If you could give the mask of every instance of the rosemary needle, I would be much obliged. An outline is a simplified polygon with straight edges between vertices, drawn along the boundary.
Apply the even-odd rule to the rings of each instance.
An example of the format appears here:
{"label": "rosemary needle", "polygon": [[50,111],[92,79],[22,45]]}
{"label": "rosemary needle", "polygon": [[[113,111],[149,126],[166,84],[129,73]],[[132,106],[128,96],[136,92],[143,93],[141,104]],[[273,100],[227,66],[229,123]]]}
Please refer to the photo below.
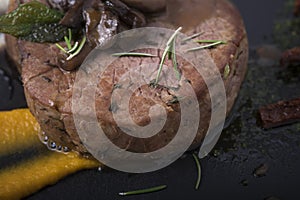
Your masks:
{"label": "rosemary needle", "polygon": [[157,57],[157,55],[150,54],[146,53],[130,52],[126,52],[122,53],[115,53],[111,55],[115,56],[119,56],[117,57],[126,56],[133,56],[148,57]]}
{"label": "rosemary needle", "polygon": [[224,42],[222,41],[219,41],[209,44],[198,47],[192,48],[187,50],[187,52],[200,50],[203,49],[216,46],[220,44],[224,44]]}
{"label": "rosemary needle", "polygon": [[69,36],[69,40],[71,43],[72,39],[72,32],[70,28],[68,30]]}
{"label": "rosemary needle", "polygon": [[163,185],[154,187],[151,188],[138,190],[126,192],[120,192],[119,195],[122,196],[135,195],[148,193],[155,192],[165,189],[167,187],[166,185]]}
{"label": "rosemary needle", "polygon": [[[169,39],[166,45],[166,47],[163,53],[160,64],[159,63],[159,68],[156,79],[155,80],[155,85],[157,85],[159,81],[159,78],[163,68],[163,64],[165,61],[166,55],[167,57],[168,52],[170,52],[173,54],[175,54],[175,52],[174,52],[172,53],[172,46],[174,46],[174,41],[177,35],[182,29],[182,27],[179,27],[172,35]],[[174,58],[173,56],[173,60],[174,62]]]}
{"label": "rosemary needle", "polygon": [[201,43],[212,43],[221,42],[221,44],[226,44],[226,42],[225,41],[217,40],[197,40],[194,42]]}
{"label": "rosemary needle", "polygon": [[73,53],[71,52],[75,51],[79,44],[78,42],[75,42],[74,46],[66,52],[69,53]]}
{"label": "rosemary needle", "polygon": [[68,49],[71,49],[72,48],[71,43],[71,41],[65,36],[64,35],[65,42],[67,46]]}
{"label": "rosemary needle", "polygon": [[165,49],[163,53],[159,67],[159,68],[155,82],[155,85],[157,85],[159,80],[159,78],[163,68],[163,64],[165,61],[165,59],[169,51],[169,46],[166,48]]}
{"label": "rosemary needle", "polygon": [[65,53],[68,53],[62,46],[57,43],[55,45],[62,51]]}
{"label": "rosemary needle", "polygon": [[79,54],[83,47],[86,41],[86,36],[84,36],[77,50],[67,58],[67,60],[71,60],[71,59]]}
{"label": "rosemary needle", "polygon": [[177,35],[182,29],[182,27],[179,27],[173,34],[169,39],[167,43],[167,46],[171,46],[171,45],[173,41]]}
{"label": "rosemary needle", "polygon": [[197,191],[200,185],[201,177],[201,167],[199,159],[197,156],[198,155],[193,154],[193,157],[196,163],[198,173],[198,177],[196,183],[195,188]]}
{"label": "rosemary needle", "polygon": [[204,32],[201,32],[194,34],[184,39],[183,38],[183,42],[185,42],[193,39],[203,34],[204,34]]}
{"label": "rosemary needle", "polygon": [[176,42],[177,41],[173,40],[172,48],[171,57],[173,64],[174,71],[178,80],[180,80],[181,76],[179,71],[178,68],[177,59],[175,51],[176,47]]}

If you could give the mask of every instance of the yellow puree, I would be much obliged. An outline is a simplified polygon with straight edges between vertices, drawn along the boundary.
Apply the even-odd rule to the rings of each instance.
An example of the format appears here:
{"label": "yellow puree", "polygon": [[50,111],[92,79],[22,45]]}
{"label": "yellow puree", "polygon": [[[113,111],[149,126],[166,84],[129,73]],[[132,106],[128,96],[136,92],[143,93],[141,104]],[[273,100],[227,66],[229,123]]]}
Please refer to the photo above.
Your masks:
{"label": "yellow puree", "polygon": [[[0,169],[0,200],[20,199],[33,193],[48,185],[56,183],[60,179],[79,170],[98,167],[100,165],[97,161],[84,158],[73,152],[66,154],[59,153],[51,151],[35,158],[6,169]],[[33,146],[39,142],[38,135],[39,127],[35,119],[30,113],[28,109],[22,109],[6,112],[0,112],[0,157],[4,155],[8,155],[27,147]]]}
{"label": "yellow puree", "polygon": [[40,129],[38,124],[35,119],[27,109],[22,109],[18,110],[4,112],[0,112],[0,156],[16,151],[30,147],[33,144],[39,142],[37,135]]}

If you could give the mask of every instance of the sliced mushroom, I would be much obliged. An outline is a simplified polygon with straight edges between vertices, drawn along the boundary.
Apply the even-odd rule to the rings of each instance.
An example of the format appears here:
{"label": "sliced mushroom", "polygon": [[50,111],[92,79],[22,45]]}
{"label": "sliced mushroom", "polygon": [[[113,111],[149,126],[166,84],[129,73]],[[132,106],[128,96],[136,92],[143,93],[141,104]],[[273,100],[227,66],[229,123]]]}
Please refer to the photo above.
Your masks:
{"label": "sliced mushroom", "polygon": [[141,27],[146,25],[146,19],[144,15],[140,12],[129,7],[125,4],[119,0],[106,0],[104,3],[106,7],[107,8],[117,14],[122,21],[130,27],[128,28],[134,28]]}
{"label": "sliced mushroom", "polygon": [[86,22],[85,32],[89,43],[92,47],[100,46],[104,46],[116,33],[117,35],[118,25],[119,27],[118,17],[107,10],[101,10],[103,11],[96,10],[92,8],[87,8],[89,9],[84,10],[83,14]]}
{"label": "sliced mushroom", "polygon": [[[106,46],[113,36],[119,31],[123,29],[133,28],[140,27],[146,25],[146,20],[144,15],[140,12],[129,7],[125,4],[119,0],[77,0],[67,11],[64,18],[59,22],[64,25],[72,28],[75,30],[85,30],[83,31],[87,38],[87,42],[84,46],[79,55],[76,56],[69,60],[66,59],[66,56],[62,56],[59,60],[60,60],[61,68],[65,70],[70,71],[74,70],[79,67],[87,55],[96,47],[102,46],[100,47]],[[66,2],[62,1],[56,0],[60,2]]]}
{"label": "sliced mushroom", "polygon": [[164,10],[166,7],[166,0],[122,0],[122,2],[123,2],[129,6],[140,10],[141,11],[150,13],[157,12]]}
{"label": "sliced mushroom", "polygon": [[80,27],[83,21],[82,15],[82,11],[84,3],[84,1],[82,0],[77,0],[75,4],[70,7],[63,18],[60,22],[63,25],[74,28],[75,29],[80,29]]}
{"label": "sliced mushroom", "polygon": [[71,6],[75,4],[76,0],[48,0],[49,4],[54,8],[58,9],[62,11],[64,11],[68,10]]}

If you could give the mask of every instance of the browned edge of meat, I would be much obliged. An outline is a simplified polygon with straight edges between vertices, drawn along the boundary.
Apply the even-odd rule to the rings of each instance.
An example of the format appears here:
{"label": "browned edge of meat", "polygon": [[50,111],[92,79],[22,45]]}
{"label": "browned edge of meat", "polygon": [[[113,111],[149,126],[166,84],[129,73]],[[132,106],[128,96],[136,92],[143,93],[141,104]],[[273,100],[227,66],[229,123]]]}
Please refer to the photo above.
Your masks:
{"label": "browned edge of meat", "polygon": [[262,125],[265,129],[273,128],[284,125],[300,121],[300,98],[296,98],[288,101],[282,101],[262,107],[259,109],[259,113]]}
{"label": "browned edge of meat", "polygon": [[294,5],[295,3],[294,8],[294,14],[295,16],[299,16],[300,10],[300,0],[295,0],[295,1]]}
{"label": "browned edge of meat", "polygon": [[294,47],[294,48],[287,50],[283,52],[281,57],[280,64],[283,66],[287,66],[296,64],[300,64],[300,47]]}
{"label": "browned edge of meat", "polygon": [[[84,154],[88,152],[82,144],[77,134],[71,111],[72,90],[76,72],[66,72],[58,68],[52,66],[58,64],[57,56],[60,50],[53,44],[40,44],[17,40],[10,36],[6,36],[8,53],[17,64],[21,72],[28,106],[49,138],[74,150]],[[148,109],[154,103],[164,106],[172,120],[168,120],[161,133],[166,132],[163,139],[159,137],[160,133],[150,141],[144,141],[140,142],[134,138],[124,136],[114,121],[112,115],[109,98],[114,85],[122,75],[129,68],[136,63],[145,63],[150,62],[159,64],[160,59],[140,58],[120,58],[118,62],[109,67],[98,86],[98,91],[96,100],[97,116],[102,127],[111,140],[120,147],[133,151],[150,152],[169,143],[176,133],[176,129],[180,116],[178,105],[168,105],[165,100],[172,97],[169,91],[163,88],[152,89],[148,88],[140,88],[143,95],[142,99],[137,92],[133,99],[130,108],[137,111],[132,113],[132,118],[139,124],[144,125],[149,122]],[[228,0],[211,0],[212,4],[211,12],[197,23],[197,18],[194,17],[191,23],[195,23],[195,26],[189,26],[183,21],[177,20],[175,24],[170,23],[175,27],[181,25],[185,29],[182,31],[189,35],[195,33],[202,32],[204,34],[195,39],[219,39],[227,41],[227,45],[221,45],[208,51],[222,75],[226,65],[230,65],[230,75],[224,81],[227,97],[227,113],[231,110],[238,93],[246,72],[248,56],[248,43],[247,36],[242,19],[237,9]],[[211,115],[210,99],[202,78],[188,63],[179,59],[179,66],[186,78],[190,80],[191,84],[197,95],[200,104],[201,118],[197,135],[190,149],[194,148],[200,145],[206,133]],[[166,23],[156,22],[159,17],[152,20],[152,24],[158,24],[163,27],[170,27]],[[10,9],[16,8],[17,0],[11,0]],[[177,14],[183,19],[188,12]],[[177,1],[185,4],[191,0],[185,1]],[[149,52],[162,55],[162,52],[153,52]]]}

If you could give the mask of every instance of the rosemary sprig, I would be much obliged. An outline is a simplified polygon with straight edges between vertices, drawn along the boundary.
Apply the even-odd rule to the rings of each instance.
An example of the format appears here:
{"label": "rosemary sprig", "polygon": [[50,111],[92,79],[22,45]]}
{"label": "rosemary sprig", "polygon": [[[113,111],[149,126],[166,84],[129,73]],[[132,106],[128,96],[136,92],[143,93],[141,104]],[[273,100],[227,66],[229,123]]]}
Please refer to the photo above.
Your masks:
{"label": "rosemary sprig", "polygon": [[198,33],[197,33],[187,37],[188,38],[183,39],[183,42],[185,42],[193,39],[203,34],[204,34],[204,32],[200,32]]}
{"label": "rosemary sprig", "polygon": [[173,65],[173,68],[175,73],[178,80],[180,80],[181,76],[181,75],[178,69],[177,59],[175,51],[176,51],[176,42],[177,41],[173,40],[171,53],[171,57]]}
{"label": "rosemary sprig", "polygon": [[68,49],[71,49],[72,47],[71,43],[72,39],[72,34],[71,29],[68,29],[68,31],[69,37],[65,36],[64,35],[64,39]]}
{"label": "rosemary sprig", "polygon": [[73,47],[71,47],[71,49],[66,52],[69,53],[70,53],[76,50],[78,46],[79,43],[77,42],[76,41]]}
{"label": "rosemary sprig", "polygon": [[159,67],[156,79],[155,80],[154,85],[157,85],[158,83],[161,72],[162,72],[163,64],[165,61],[165,59],[168,53],[170,47],[168,45],[166,49],[165,47],[165,49],[162,56],[161,61],[159,65]]}
{"label": "rosemary sprig", "polygon": [[201,167],[199,159],[197,155],[193,154],[193,157],[195,161],[197,168],[198,175],[195,187],[196,190],[198,190],[200,185],[201,177]]}
{"label": "rosemary sprig", "polygon": [[66,36],[64,37],[65,41],[66,44],[68,49],[71,49],[72,48],[71,44],[71,40],[70,42]]}
{"label": "rosemary sprig", "polygon": [[[86,41],[86,37],[85,35],[79,45],[78,41],[77,43],[76,41],[73,47],[71,43],[72,39],[72,33],[71,29],[68,29],[68,38],[66,35],[64,38],[65,42],[67,46],[67,50],[57,43],[55,45],[62,51],[69,56],[67,58],[66,60],[70,60],[74,57],[78,55],[82,49]],[[72,53],[73,52],[75,53]]]}
{"label": "rosemary sprig", "polygon": [[189,52],[194,51],[195,51],[208,48],[216,46],[222,44],[226,44],[226,42],[219,40],[200,40],[195,42],[202,43],[209,43],[211,44],[204,45],[199,47],[191,48],[185,51]]}
{"label": "rosemary sprig", "polygon": [[120,192],[119,195],[122,196],[135,195],[139,194],[143,194],[147,193],[156,192],[164,189],[168,186],[164,185],[159,186],[153,187],[151,188],[138,190],[126,192]]}
{"label": "rosemary sprig", "polygon": [[118,57],[127,56],[131,56],[146,57],[157,57],[157,55],[155,55],[147,53],[131,52],[123,52],[121,53],[115,53],[111,55],[114,56]]}
{"label": "rosemary sprig", "polygon": [[76,51],[72,54],[70,54],[68,58],[67,59],[67,60],[71,60],[71,59],[79,54],[83,47],[86,41],[86,36],[84,36],[79,46]]}
{"label": "rosemary sprig", "polygon": [[55,45],[62,51],[65,53],[67,53],[67,52],[62,46],[57,43]]}
{"label": "rosemary sprig", "polygon": [[174,39],[175,41],[175,39],[177,35],[182,29],[182,27],[179,27],[169,39],[167,43],[167,46],[170,46],[172,43]]}
{"label": "rosemary sprig", "polygon": [[[182,27],[179,27],[173,34],[169,39],[166,45],[166,47],[163,53],[159,67],[156,79],[154,84],[157,85],[159,81],[159,78],[161,74],[163,68],[163,64],[165,61],[167,54],[169,53],[169,56],[173,59],[173,65],[176,61],[176,66],[175,65],[174,68],[175,71],[175,66],[177,71],[178,71],[177,66],[176,55],[175,50],[175,46],[176,40],[175,40],[177,35],[182,29]],[[170,56],[170,54],[171,54],[173,55]],[[174,59],[175,61],[174,63]]]}
{"label": "rosemary sprig", "polygon": [[69,38],[69,42],[71,45],[72,38],[72,34],[71,29],[68,29]]}
{"label": "rosemary sprig", "polygon": [[226,41],[218,40],[197,40],[194,42],[201,43],[213,43],[220,42],[222,44],[226,44]]}

